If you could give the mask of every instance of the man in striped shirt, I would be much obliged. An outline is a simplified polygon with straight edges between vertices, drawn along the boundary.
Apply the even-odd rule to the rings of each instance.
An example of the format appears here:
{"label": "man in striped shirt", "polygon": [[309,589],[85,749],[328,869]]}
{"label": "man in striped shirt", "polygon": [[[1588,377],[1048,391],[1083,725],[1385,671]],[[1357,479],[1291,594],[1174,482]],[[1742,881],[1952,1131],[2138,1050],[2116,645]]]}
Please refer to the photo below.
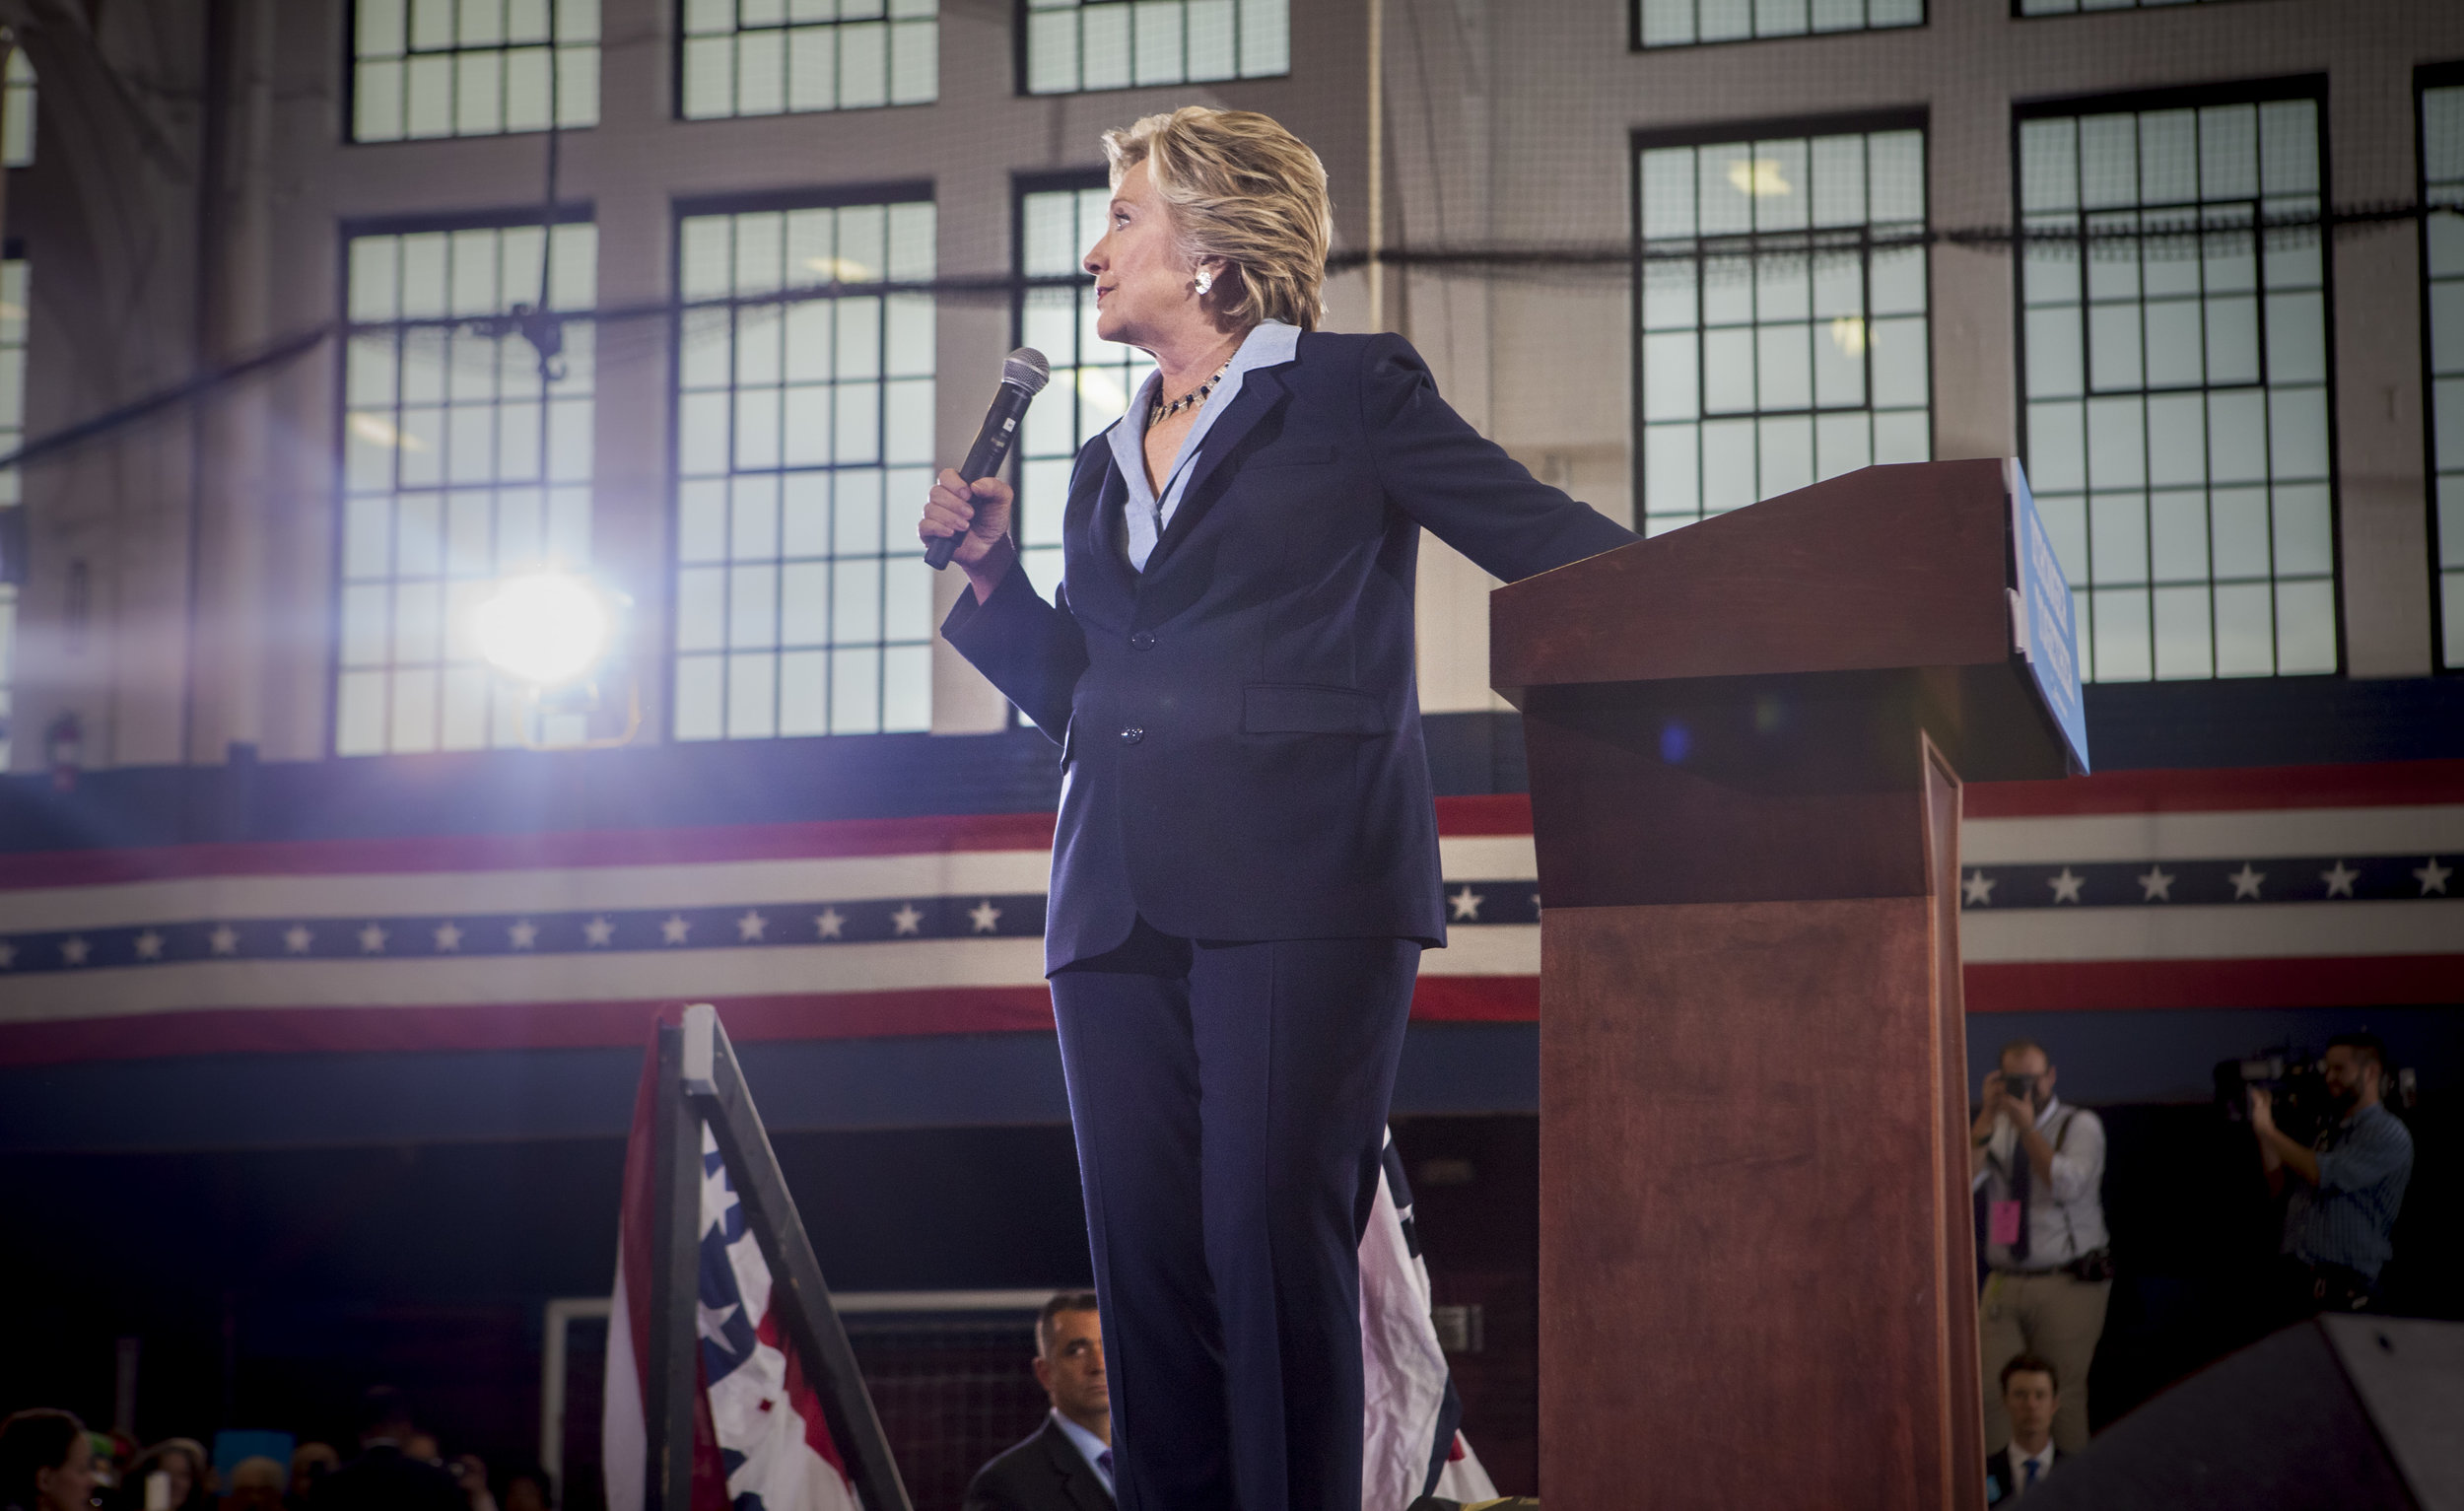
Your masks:
{"label": "man in striped shirt", "polygon": [[2391,1248],[2390,1237],[2414,1161],[2411,1134],[2380,1100],[2388,1075],[2386,1048],[2375,1034],[2358,1033],[2334,1036],[2323,1058],[2321,1074],[2340,1120],[2306,1147],[2275,1127],[2269,1091],[2259,1087],[2250,1091],[2250,1117],[2271,1190],[2283,1191],[2290,1176],[2294,1184],[2286,1214],[2283,1249],[2288,1268],[2288,1301],[2293,1316],[2309,1316],[2323,1310],[2361,1310],[2370,1306]]}

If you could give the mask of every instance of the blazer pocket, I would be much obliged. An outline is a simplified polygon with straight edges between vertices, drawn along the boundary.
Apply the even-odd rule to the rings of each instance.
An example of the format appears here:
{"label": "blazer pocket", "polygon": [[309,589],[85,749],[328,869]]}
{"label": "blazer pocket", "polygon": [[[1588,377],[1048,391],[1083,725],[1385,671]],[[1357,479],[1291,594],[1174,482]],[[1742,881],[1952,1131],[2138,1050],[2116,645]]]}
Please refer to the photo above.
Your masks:
{"label": "blazer pocket", "polygon": [[1336,458],[1333,445],[1294,445],[1269,447],[1251,456],[1242,463],[1243,470],[1260,470],[1287,466],[1332,464]]}
{"label": "blazer pocket", "polygon": [[1243,733],[1303,733],[1373,735],[1387,732],[1388,722],[1377,702],[1370,695],[1351,689],[1300,684],[1252,684],[1245,687]]}

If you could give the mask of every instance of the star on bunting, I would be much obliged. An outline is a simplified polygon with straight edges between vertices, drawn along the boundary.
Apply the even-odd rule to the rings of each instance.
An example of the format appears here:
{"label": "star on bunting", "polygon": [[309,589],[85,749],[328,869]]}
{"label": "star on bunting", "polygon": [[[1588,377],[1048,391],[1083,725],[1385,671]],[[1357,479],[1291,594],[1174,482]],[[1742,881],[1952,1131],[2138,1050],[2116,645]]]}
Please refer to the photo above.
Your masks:
{"label": "star on bunting", "polygon": [[2053,893],[2054,904],[2068,903],[2076,905],[2081,902],[2081,889],[2086,878],[2076,874],[2067,864],[2058,875],[2046,880]]}
{"label": "star on bunting", "polygon": [[[722,1161],[714,1166],[707,1152],[704,1157],[701,1210],[710,1215],[700,1230],[706,1235],[717,1228],[725,1238],[733,1209],[741,1203],[727,1181]],[[722,1309],[715,1315],[723,1318],[727,1309]]]}
{"label": "star on bunting", "polygon": [[2433,891],[2446,896],[2446,881],[2453,872],[2453,868],[2440,865],[2435,857],[2430,857],[2424,867],[2413,868],[2412,873],[2420,883],[2422,896],[2428,896]]}
{"label": "star on bunting", "polygon": [[1467,883],[1460,891],[1449,898],[1453,922],[1478,922],[1479,910],[1485,900],[1484,895],[1475,893]]}
{"label": "star on bunting", "polygon": [[0,940],[0,969],[12,969],[18,948],[12,943]]}
{"label": "star on bunting", "polygon": [[371,922],[358,931],[358,939],[363,952],[369,954],[383,953],[388,939],[388,932],[376,923]]}
{"label": "star on bunting", "polygon": [[64,963],[70,966],[80,966],[85,963],[92,947],[87,940],[79,936],[71,936],[63,941],[60,947],[61,955]]}
{"label": "star on bunting", "polygon": [[236,955],[238,947],[238,931],[229,925],[218,925],[209,935],[210,952],[216,955]]}
{"label": "star on bunting", "polygon": [[2247,899],[2260,900],[2260,888],[2266,873],[2256,871],[2250,863],[2246,861],[2240,871],[2226,876],[2233,886],[2235,900]]}
{"label": "star on bunting", "polygon": [[2143,902],[2169,901],[2169,888],[2177,877],[2173,874],[2164,872],[2159,865],[2153,865],[2151,871],[2135,878],[2144,890]]}
{"label": "star on bunting", "polygon": [[523,918],[509,926],[509,946],[515,950],[529,950],[534,948],[539,927]]}
{"label": "star on bunting", "polygon": [[685,943],[691,927],[690,922],[682,918],[680,914],[672,914],[660,926],[663,943],[669,945],[681,945]]}
{"label": "star on bunting", "polygon": [[766,940],[767,919],[757,911],[748,909],[747,913],[735,921],[740,944]]}
{"label": "star on bunting", "polygon": [[293,954],[307,954],[313,940],[312,931],[303,925],[294,925],[283,934],[286,951]]}
{"label": "star on bunting", "polygon": [[2326,896],[2332,898],[2337,896],[2354,897],[2353,884],[2361,873],[2358,870],[2347,868],[2340,858],[2331,870],[2320,873],[2321,878],[2327,885]]}
{"label": "star on bunting", "polygon": [[141,960],[153,961],[161,959],[165,940],[163,935],[149,927],[134,940],[137,957]]}
{"label": "star on bunting", "polygon": [[845,920],[834,908],[827,907],[814,919],[819,937],[830,939],[842,938]]}
{"label": "star on bunting", "polygon": [[988,897],[975,908],[968,911],[975,932],[982,933],[994,932],[1002,910],[992,905]]}
{"label": "star on bunting", "polygon": [[697,1337],[706,1342],[716,1344],[719,1350],[733,1358],[736,1353],[735,1345],[726,1334],[727,1325],[742,1305],[732,1302],[723,1307],[713,1308],[696,1300]]}
{"label": "star on bunting", "polygon": [[614,929],[612,923],[603,917],[593,917],[583,927],[586,947],[604,947],[610,945]]}
{"label": "star on bunting", "polygon": [[904,903],[891,916],[894,927],[894,935],[920,935],[920,926],[924,915],[910,903]]}
{"label": "star on bunting", "polygon": [[440,925],[434,931],[435,949],[440,952],[457,952],[464,933],[455,923],[448,921]]}
{"label": "star on bunting", "polygon": [[1990,906],[1991,894],[1998,882],[1980,870],[1968,873],[1961,883],[1964,903],[1971,906]]}

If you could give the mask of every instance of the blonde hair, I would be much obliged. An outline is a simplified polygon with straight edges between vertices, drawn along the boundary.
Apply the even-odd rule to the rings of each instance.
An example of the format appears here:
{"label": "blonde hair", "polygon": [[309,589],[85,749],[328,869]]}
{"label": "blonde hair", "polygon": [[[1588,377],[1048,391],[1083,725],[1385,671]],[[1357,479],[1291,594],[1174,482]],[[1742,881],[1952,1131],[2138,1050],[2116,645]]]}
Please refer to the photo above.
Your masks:
{"label": "blonde hair", "polygon": [[1104,133],[1114,188],[1137,163],[1145,161],[1185,251],[1192,259],[1221,258],[1237,276],[1218,283],[1209,298],[1220,316],[1243,328],[1270,318],[1313,331],[1323,317],[1322,288],[1332,238],[1332,214],[1325,169],[1315,153],[1276,121],[1261,113],[1188,106]]}

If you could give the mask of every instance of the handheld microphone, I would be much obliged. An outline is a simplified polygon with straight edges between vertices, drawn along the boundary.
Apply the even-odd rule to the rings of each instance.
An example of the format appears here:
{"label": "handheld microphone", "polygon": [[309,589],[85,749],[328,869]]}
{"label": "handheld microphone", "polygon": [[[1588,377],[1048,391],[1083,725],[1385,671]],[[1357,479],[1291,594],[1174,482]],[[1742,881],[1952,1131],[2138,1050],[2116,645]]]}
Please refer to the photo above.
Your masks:
{"label": "handheld microphone", "polygon": [[[1005,459],[1030,401],[1050,380],[1050,363],[1040,351],[1023,347],[1010,353],[1003,362],[1000,382],[982,429],[958,472],[968,484],[996,472]],[[933,538],[925,550],[925,563],[937,572],[946,568],[963,533]]]}

